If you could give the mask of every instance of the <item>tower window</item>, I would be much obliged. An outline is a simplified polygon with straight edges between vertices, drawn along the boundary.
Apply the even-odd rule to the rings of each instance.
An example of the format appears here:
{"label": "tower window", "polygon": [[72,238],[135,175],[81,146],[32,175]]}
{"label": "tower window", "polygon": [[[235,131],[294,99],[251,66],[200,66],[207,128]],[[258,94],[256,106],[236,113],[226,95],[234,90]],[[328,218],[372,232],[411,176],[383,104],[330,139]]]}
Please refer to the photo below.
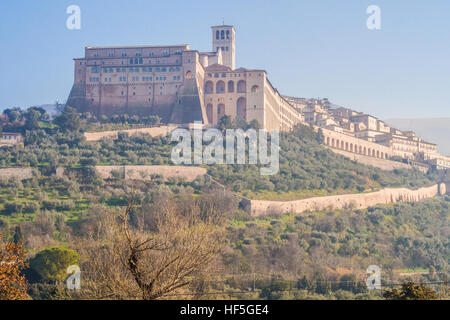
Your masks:
{"label": "tower window", "polygon": [[229,39],[230,32],[228,29],[226,32],[226,38]]}
{"label": "tower window", "polygon": [[219,40],[219,31],[216,31],[216,39]]}
{"label": "tower window", "polygon": [[225,33],[222,29],[221,34],[221,38],[222,40],[225,39]]}

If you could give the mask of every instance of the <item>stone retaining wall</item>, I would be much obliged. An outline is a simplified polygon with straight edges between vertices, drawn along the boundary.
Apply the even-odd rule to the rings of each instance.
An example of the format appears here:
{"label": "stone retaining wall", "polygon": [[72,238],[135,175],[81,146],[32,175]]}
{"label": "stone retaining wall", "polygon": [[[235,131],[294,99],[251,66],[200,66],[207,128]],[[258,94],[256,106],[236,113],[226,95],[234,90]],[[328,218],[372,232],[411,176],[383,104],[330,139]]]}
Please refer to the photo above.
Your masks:
{"label": "stone retaining wall", "polygon": [[251,216],[258,216],[266,214],[283,214],[294,213],[311,212],[324,210],[355,209],[364,209],[374,205],[387,204],[398,202],[414,202],[437,196],[442,187],[435,185],[431,187],[421,188],[417,190],[411,190],[404,188],[400,188],[396,189],[388,188],[377,192],[361,194],[353,194],[332,196],[318,197],[300,200],[290,201],[284,202],[276,201],[250,200],[250,210]]}
{"label": "stone retaining wall", "polygon": [[83,133],[87,141],[98,141],[104,138],[108,138],[117,139],[119,133],[126,133],[131,136],[137,134],[149,134],[152,136],[163,136],[167,135],[173,131],[177,126],[175,125],[164,126],[147,128],[132,129],[122,130],[107,131],[101,132],[89,132]]}
{"label": "stone retaining wall", "polygon": [[6,179],[13,178],[18,178],[22,180],[29,179],[33,178],[32,169],[30,168],[3,168],[5,169],[0,169],[0,178]]}
{"label": "stone retaining wall", "polygon": [[178,166],[160,166],[154,165],[156,166],[96,166],[96,170],[103,179],[111,178],[111,172],[119,170],[122,173],[126,180],[151,180],[151,175],[157,175],[166,180],[170,178],[184,178],[187,182],[191,182],[199,176],[203,176],[207,173],[206,169],[198,167]]}

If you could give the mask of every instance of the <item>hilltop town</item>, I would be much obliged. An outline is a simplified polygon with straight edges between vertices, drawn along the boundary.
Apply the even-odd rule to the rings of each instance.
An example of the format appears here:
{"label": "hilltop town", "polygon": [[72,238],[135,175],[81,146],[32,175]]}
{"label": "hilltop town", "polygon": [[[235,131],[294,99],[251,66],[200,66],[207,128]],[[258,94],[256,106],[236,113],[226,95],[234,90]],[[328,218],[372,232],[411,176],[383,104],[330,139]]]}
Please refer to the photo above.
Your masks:
{"label": "hilltop town", "polygon": [[450,158],[439,154],[437,150],[437,145],[424,140],[411,131],[402,131],[392,127],[373,116],[333,104],[327,99],[310,99],[285,96],[283,97],[292,104],[301,115],[304,122],[322,129],[325,134],[325,144],[331,147],[355,153],[383,159],[392,159],[405,162],[417,167],[426,169],[430,167],[438,169],[450,169]]}

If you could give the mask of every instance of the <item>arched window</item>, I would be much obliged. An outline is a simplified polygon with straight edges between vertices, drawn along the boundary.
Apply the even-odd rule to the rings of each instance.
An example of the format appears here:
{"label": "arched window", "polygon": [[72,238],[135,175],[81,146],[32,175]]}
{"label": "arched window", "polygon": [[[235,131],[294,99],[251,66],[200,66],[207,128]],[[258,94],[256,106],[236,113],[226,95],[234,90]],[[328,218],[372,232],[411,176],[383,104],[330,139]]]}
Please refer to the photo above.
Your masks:
{"label": "arched window", "polygon": [[216,39],[219,40],[219,35],[220,35],[219,31],[216,31]]}
{"label": "arched window", "polygon": [[213,106],[212,104],[208,104],[206,108],[207,117],[209,125],[210,124],[214,123],[213,122]]}
{"label": "arched window", "polygon": [[259,92],[259,86],[258,85],[254,85],[253,87],[252,85],[251,91],[252,93],[256,93]]}
{"label": "arched window", "polygon": [[218,107],[218,120],[220,120],[225,114],[225,105],[223,104],[219,104]]}
{"label": "arched window", "polygon": [[230,80],[229,82],[228,80],[228,93],[233,93],[234,91],[234,82]]}
{"label": "arched window", "polygon": [[226,32],[226,38],[229,39],[230,37],[229,38],[230,34],[230,32],[228,29]]}
{"label": "arched window", "polygon": [[214,85],[212,81],[207,81],[205,85],[205,93],[209,94],[214,93]]}
{"label": "arched window", "polygon": [[237,105],[236,114],[237,119],[246,120],[246,100],[244,97],[240,97],[237,101]]}
{"label": "arched window", "polygon": [[221,80],[217,82],[216,87],[216,93],[224,93],[225,91],[225,85],[224,81]]}
{"label": "arched window", "polygon": [[245,93],[246,91],[246,84],[245,80],[240,80],[237,85],[237,92],[240,93]]}
{"label": "arched window", "polygon": [[221,32],[221,38],[222,40],[225,39],[225,34],[223,30]]}
{"label": "arched window", "polygon": [[191,71],[187,71],[186,74],[186,79],[191,79],[192,77],[192,72]]}

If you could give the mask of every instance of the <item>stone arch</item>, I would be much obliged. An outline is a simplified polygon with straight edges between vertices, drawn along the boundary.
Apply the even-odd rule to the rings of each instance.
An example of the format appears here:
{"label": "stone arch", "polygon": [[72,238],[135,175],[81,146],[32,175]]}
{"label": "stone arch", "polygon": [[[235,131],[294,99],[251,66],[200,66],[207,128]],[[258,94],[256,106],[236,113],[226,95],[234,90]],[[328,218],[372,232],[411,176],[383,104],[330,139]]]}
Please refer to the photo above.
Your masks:
{"label": "stone arch", "polygon": [[353,152],[353,143],[350,143],[350,152]]}
{"label": "stone arch", "polygon": [[206,108],[206,112],[209,125],[210,124],[214,123],[213,122],[213,106],[212,104],[208,104]]}
{"label": "stone arch", "polygon": [[335,140],[336,139],[332,138],[331,143],[332,143],[332,147],[335,147]]}
{"label": "stone arch", "polygon": [[236,116],[237,118],[242,120],[246,120],[246,99],[245,97],[241,97],[237,100],[236,109]]}
{"label": "stone arch", "polygon": [[336,147],[339,148],[340,148],[340,140],[337,139],[336,142]]}
{"label": "stone arch", "polygon": [[233,93],[234,91],[234,81],[230,80],[229,82],[228,80],[228,93]]}
{"label": "stone arch", "polygon": [[344,149],[345,145],[344,141],[341,141],[341,149]]}
{"label": "stone arch", "polygon": [[207,81],[205,85],[205,93],[210,94],[210,93],[214,93],[214,85],[212,81]]}
{"label": "stone arch", "polygon": [[252,85],[251,91],[252,93],[256,93],[259,92],[259,86],[258,85],[254,85],[253,87]]}
{"label": "stone arch", "polygon": [[216,93],[224,93],[225,91],[225,85],[224,81],[221,80],[216,83]]}
{"label": "stone arch", "polygon": [[345,150],[348,151],[349,145],[347,141],[345,144]]}
{"label": "stone arch", "polygon": [[192,72],[188,70],[186,73],[186,77],[185,75],[186,79],[191,79],[192,77]]}
{"label": "stone arch", "polygon": [[385,153],[381,152],[381,159],[384,159],[384,154]]}
{"label": "stone arch", "polygon": [[218,116],[218,120],[220,120],[225,114],[225,105],[223,104],[218,104],[218,110],[217,108]]}
{"label": "stone arch", "polygon": [[328,145],[329,147],[330,143],[330,139],[328,136],[326,139],[326,145]]}
{"label": "stone arch", "polygon": [[380,152],[381,151],[377,150],[376,155],[377,158],[380,158]]}
{"label": "stone arch", "polygon": [[246,81],[244,80],[240,80],[237,85],[237,92],[240,93],[246,93]]}
{"label": "stone arch", "polygon": [[376,157],[375,154],[375,150],[373,148],[372,153],[372,157]]}
{"label": "stone arch", "polygon": [[367,155],[371,156],[371,150],[369,147],[367,150]]}

